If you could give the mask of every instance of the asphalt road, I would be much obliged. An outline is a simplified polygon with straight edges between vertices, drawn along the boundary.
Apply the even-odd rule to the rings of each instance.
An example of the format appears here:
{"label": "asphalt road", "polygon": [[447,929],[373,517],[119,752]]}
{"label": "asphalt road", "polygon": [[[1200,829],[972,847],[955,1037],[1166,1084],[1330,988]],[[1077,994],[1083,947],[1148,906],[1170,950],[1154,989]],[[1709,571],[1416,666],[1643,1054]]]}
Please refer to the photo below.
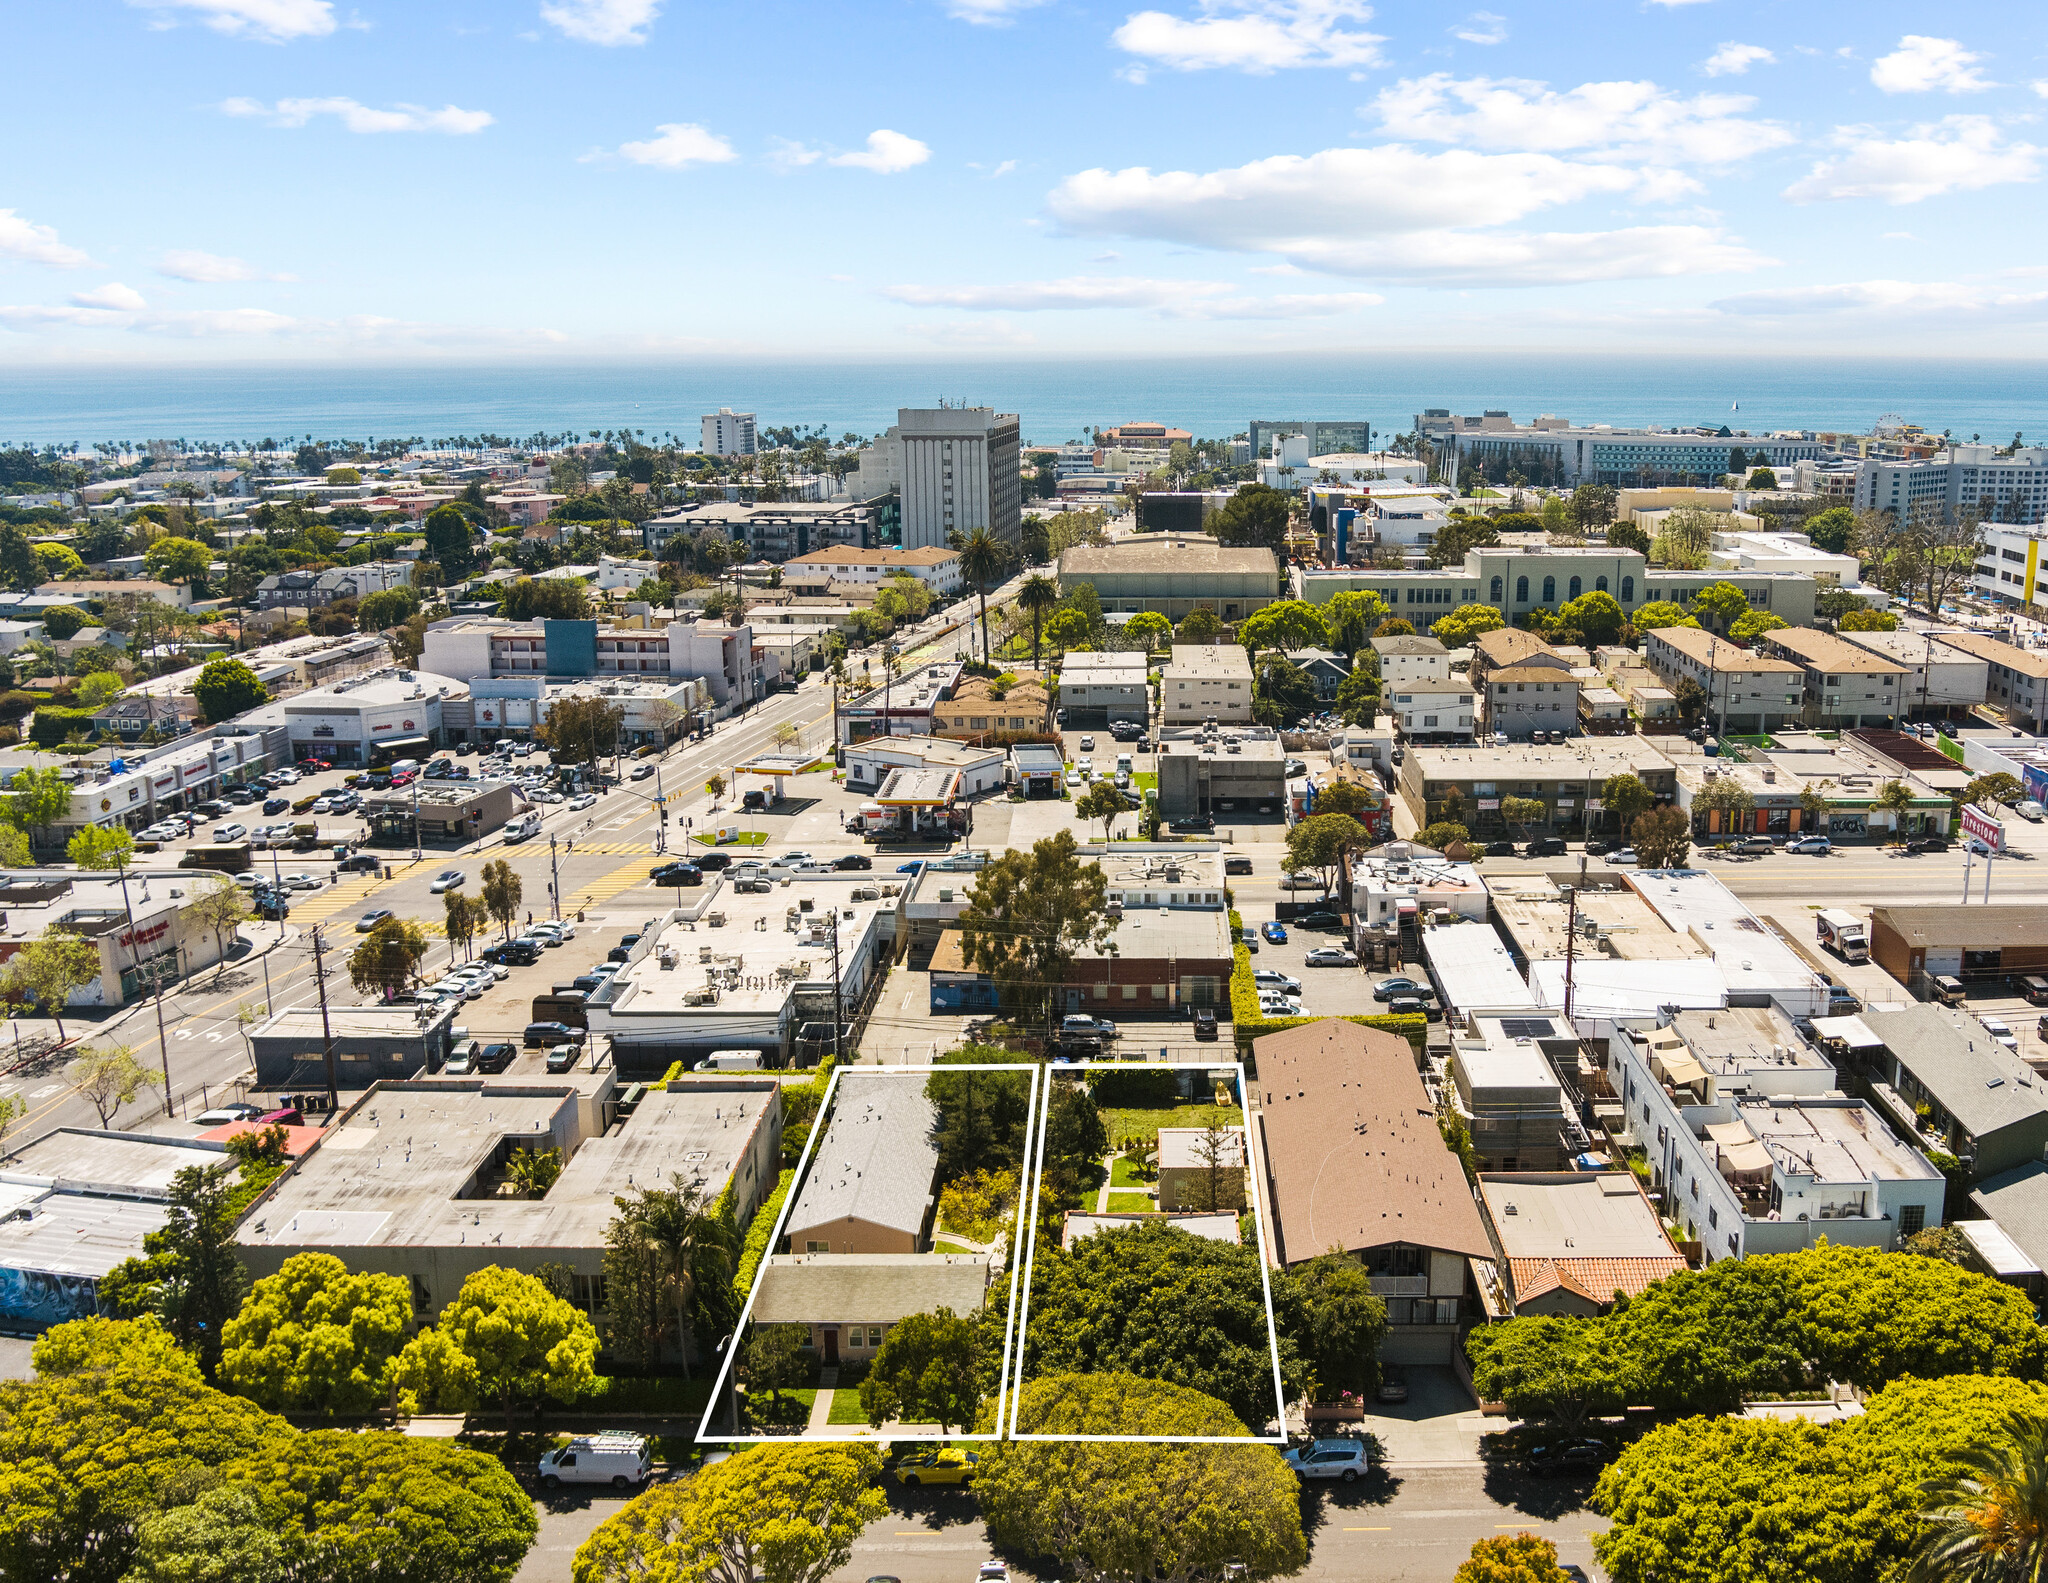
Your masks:
{"label": "asphalt road", "polygon": [[[1606,1524],[1581,1504],[1590,1486],[1586,1481],[1539,1481],[1478,1465],[1378,1474],[1348,1490],[1333,1486],[1303,1495],[1303,1521],[1312,1551],[1301,1578],[1388,1583],[1447,1583],[1476,1540],[1521,1532],[1536,1532],[1557,1544],[1561,1561],[1578,1564],[1597,1579],[1590,1541]],[[889,1487],[891,1510],[856,1542],[849,1562],[830,1583],[859,1583],[877,1576],[892,1576],[904,1583],[968,1583],[991,1550],[972,1495],[952,1490],[910,1491]],[[566,1583],[576,1547],[626,1502],[606,1492],[586,1496],[567,1492],[542,1502],[540,1534],[515,1583]],[[1033,1576],[1028,1567],[1012,1562],[1017,1576]]]}

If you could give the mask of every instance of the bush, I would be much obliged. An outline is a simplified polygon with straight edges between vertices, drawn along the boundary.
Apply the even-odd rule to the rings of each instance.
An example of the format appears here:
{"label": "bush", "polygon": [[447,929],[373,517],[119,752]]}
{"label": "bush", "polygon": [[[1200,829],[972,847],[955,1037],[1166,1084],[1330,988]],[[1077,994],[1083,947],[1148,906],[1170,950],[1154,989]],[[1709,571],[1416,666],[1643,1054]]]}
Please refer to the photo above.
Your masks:
{"label": "bush", "polygon": [[1469,828],[1463,824],[1450,821],[1439,821],[1430,825],[1422,831],[1419,837],[1421,844],[1442,851],[1454,842],[1470,843]]}
{"label": "bush", "polygon": [[[1267,1018],[1260,1009],[1249,949],[1241,941],[1241,925],[1234,950],[1235,964],[1230,984],[1232,1032],[1239,1051],[1247,1050],[1254,1038],[1323,1019],[1314,1017]],[[1426,1036],[1426,1018],[1420,1015],[1373,1014],[1345,1016],[1342,1020],[1399,1033],[1419,1049]]]}
{"label": "bush", "polygon": [[83,731],[89,735],[93,729],[94,710],[58,707],[49,703],[37,707],[30,731],[30,739],[41,747],[56,747],[70,739],[75,732]]}
{"label": "bush", "polygon": [[1170,1107],[1181,1102],[1180,1072],[1176,1069],[1149,1067],[1096,1072],[1090,1092],[1098,1107],[1121,1108],[1147,1108]]}
{"label": "bush", "polygon": [[794,1169],[783,1169],[780,1174],[777,1185],[757,1211],[747,1233],[735,1270],[732,1287],[736,1307],[744,1305],[761,1262],[769,1254],[769,1239],[795,1177]]}

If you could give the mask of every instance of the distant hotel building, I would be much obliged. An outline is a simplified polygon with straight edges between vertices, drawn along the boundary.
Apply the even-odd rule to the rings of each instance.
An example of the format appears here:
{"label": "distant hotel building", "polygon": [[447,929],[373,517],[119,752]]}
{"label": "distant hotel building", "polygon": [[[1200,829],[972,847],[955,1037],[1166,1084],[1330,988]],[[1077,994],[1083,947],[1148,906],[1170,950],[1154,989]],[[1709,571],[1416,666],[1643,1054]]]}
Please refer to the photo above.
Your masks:
{"label": "distant hotel building", "polygon": [[1447,409],[1430,409],[1415,417],[1416,431],[1440,447],[1439,470],[1448,483],[1476,466],[1491,480],[1501,480],[1513,469],[1533,483],[1574,484],[1587,481],[1621,486],[1716,482],[1732,471],[1764,466],[1789,473],[1799,462],[1818,462],[1828,454],[1825,445],[1813,434],[1738,436],[1703,430],[1662,430],[1572,426],[1568,420],[1543,414],[1527,425],[1516,425],[1506,411],[1490,410],[1476,416],[1451,414]]}
{"label": "distant hotel building", "polygon": [[755,413],[735,413],[731,408],[721,408],[717,414],[704,416],[701,420],[702,430],[701,449],[704,454],[717,456],[754,455],[757,449]]}

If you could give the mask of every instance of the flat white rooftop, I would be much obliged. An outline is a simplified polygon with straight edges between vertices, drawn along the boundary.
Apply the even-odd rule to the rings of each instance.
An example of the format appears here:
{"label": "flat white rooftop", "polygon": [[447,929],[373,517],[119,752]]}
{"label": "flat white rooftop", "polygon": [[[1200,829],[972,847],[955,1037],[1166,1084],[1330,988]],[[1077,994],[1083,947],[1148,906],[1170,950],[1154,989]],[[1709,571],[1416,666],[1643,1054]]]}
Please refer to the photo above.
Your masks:
{"label": "flat white rooftop", "polygon": [[1675,932],[1689,934],[1711,952],[1732,997],[1772,997],[1795,1015],[1810,1015],[1826,1006],[1825,988],[1803,959],[1714,876],[1691,869],[1640,873],[1631,877],[1632,886]]}
{"label": "flat white rooftop", "polygon": [[1425,930],[1421,940],[1431,973],[1449,1006],[1467,1014],[1490,1010],[1535,1009],[1536,999],[1495,930],[1487,924],[1471,922]]}

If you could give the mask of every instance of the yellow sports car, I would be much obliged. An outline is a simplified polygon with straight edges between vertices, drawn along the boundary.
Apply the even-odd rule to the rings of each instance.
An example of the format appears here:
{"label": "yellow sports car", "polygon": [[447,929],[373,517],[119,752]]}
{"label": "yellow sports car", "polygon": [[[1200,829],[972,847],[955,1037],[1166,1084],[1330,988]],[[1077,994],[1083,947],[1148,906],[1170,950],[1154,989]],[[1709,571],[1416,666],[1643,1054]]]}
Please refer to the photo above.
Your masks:
{"label": "yellow sports car", "polygon": [[971,1485],[978,1465],[978,1454],[951,1448],[944,1448],[915,1454],[906,1458],[897,1466],[896,1475],[905,1487],[946,1484]]}

